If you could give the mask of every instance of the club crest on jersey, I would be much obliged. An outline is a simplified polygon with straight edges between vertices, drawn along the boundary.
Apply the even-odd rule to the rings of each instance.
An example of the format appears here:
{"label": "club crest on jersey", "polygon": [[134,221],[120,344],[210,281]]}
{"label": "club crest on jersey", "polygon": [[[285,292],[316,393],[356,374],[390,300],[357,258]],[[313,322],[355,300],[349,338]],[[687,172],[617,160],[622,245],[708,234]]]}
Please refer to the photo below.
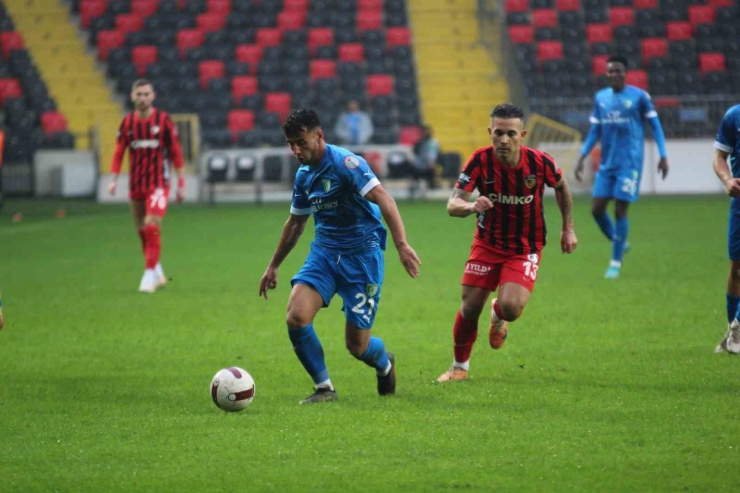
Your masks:
{"label": "club crest on jersey", "polygon": [[525,179],[525,184],[529,189],[533,188],[536,184],[536,175],[528,175]]}
{"label": "club crest on jersey", "polygon": [[360,163],[359,159],[357,157],[351,156],[347,156],[344,161],[344,165],[349,169],[355,169],[359,167]]}
{"label": "club crest on jersey", "polygon": [[626,100],[624,100],[624,104],[625,108],[630,109],[632,105],[632,101],[628,99]]}
{"label": "club crest on jersey", "polygon": [[153,135],[157,135],[159,133],[160,127],[156,125],[151,128]]}
{"label": "club crest on jersey", "polygon": [[370,297],[375,297],[378,292],[379,288],[377,284],[368,284],[366,287],[366,294]]}
{"label": "club crest on jersey", "polygon": [[323,179],[322,181],[322,185],[325,192],[329,192],[329,191],[331,188],[331,180],[327,179]]}

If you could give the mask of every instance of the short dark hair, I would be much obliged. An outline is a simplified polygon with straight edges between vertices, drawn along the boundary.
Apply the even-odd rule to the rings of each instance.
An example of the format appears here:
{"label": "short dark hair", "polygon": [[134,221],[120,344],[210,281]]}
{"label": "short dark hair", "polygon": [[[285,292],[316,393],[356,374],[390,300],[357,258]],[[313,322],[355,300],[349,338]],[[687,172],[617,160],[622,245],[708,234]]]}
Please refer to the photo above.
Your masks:
{"label": "short dark hair", "polygon": [[154,88],[153,84],[149,81],[150,80],[144,78],[140,78],[140,79],[135,80],[132,85],[132,91],[139,87],[140,87],[148,85],[152,87],[153,90]]}
{"label": "short dark hair", "polygon": [[492,118],[513,119],[518,118],[524,120],[524,112],[518,107],[512,104],[508,103],[504,103],[498,105],[492,110],[490,115]]}
{"label": "short dark hair", "polygon": [[281,126],[281,128],[285,136],[292,137],[298,136],[304,129],[307,131],[313,130],[320,127],[321,125],[318,115],[315,110],[306,108],[300,108],[291,112],[285,121]]}
{"label": "short dark hair", "polygon": [[609,63],[621,63],[626,69],[628,64],[628,63],[627,59],[623,56],[619,55],[611,55],[607,61],[607,65]]}

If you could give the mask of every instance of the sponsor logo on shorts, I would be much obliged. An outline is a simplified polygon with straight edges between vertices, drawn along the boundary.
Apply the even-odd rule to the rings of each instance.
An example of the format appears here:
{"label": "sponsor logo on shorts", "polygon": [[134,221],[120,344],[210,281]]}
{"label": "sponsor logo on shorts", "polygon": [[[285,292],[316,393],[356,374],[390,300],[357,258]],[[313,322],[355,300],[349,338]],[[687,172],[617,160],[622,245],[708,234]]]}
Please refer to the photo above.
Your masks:
{"label": "sponsor logo on shorts", "polygon": [[537,263],[538,261],[538,254],[534,253],[528,255],[528,259],[530,262]]}
{"label": "sponsor logo on shorts", "polygon": [[374,297],[378,293],[379,287],[377,284],[368,284],[366,287],[366,294],[370,297]]}
{"label": "sponsor logo on shorts", "polygon": [[487,275],[492,269],[490,266],[481,265],[476,263],[468,262],[465,269],[465,273],[474,275],[483,276]]}
{"label": "sponsor logo on shorts", "polygon": [[329,179],[323,179],[322,182],[323,188],[325,192],[329,192],[329,191],[331,188],[331,180]]}

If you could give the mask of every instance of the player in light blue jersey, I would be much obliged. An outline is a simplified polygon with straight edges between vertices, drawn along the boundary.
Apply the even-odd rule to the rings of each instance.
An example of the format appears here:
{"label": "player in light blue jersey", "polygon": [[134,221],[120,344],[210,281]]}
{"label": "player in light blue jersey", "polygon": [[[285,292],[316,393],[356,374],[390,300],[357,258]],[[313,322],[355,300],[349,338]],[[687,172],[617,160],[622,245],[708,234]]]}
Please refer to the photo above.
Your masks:
{"label": "player in light blue jersey", "polygon": [[728,254],[730,261],[730,270],[727,282],[727,289],[726,300],[728,327],[727,333],[714,352],[728,352],[736,354],[740,353],[740,312],[738,308],[740,301],[740,105],[736,105],[727,111],[720,125],[714,144],[715,150],[713,162],[713,167],[716,174],[725,186],[731,199],[728,230]]}
{"label": "player in light blue jersey", "polygon": [[[619,277],[623,256],[628,246],[627,238],[629,229],[628,206],[638,200],[643,164],[645,132],[645,121],[649,123],[660,154],[658,172],[664,180],[668,172],[668,165],[664,134],[656,111],[648,93],[640,88],[625,84],[627,60],[622,57],[612,56],[607,63],[607,81],[610,87],[600,90],[595,97],[593,112],[590,118],[591,129],[582,149],[582,154],[575,171],[576,178],[581,181],[585,159],[599,140],[601,141],[601,158],[599,170],[596,175],[593,190],[592,213],[602,232],[612,243],[612,258],[604,278],[615,279]],[[606,211],[610,199],[615,199],[615,225]]]}
{"label": "player in light blue jersey", "polygon": [[298,241],[311,214],[315,223],[315,235],[310,252],[302,268],[291,280],[292,288],[287,309],[288,334],[298,358],[313,380],[316,391],[300,403],[314,403],[336,400],[337,394],[328,375],[322,347],[313,326],[314,317],[322,307],[327,307],[335,294],[339,293],[344,303],[346,347],[351,354],[376,370],[378,394],[383,395],[395,394],[396,384],[395,356],[386,350],[382,339],[370,336],[381,295],[384,272],[383,252],[386,246],[386,230],[381,221],[381,215],[388,225],[402,264],[412,278],[418,275],[419,258],[407,242],[403,223],[396,204],[365,161],[348,150],[325,143],[318,115],[312,110],[300,109],[292,112],[282,126],[286,140],[301,165],[296,174],[291,210],[276,250],[261,280],[260,295],[267,299],[267,291],[277,286],[278,268]]}

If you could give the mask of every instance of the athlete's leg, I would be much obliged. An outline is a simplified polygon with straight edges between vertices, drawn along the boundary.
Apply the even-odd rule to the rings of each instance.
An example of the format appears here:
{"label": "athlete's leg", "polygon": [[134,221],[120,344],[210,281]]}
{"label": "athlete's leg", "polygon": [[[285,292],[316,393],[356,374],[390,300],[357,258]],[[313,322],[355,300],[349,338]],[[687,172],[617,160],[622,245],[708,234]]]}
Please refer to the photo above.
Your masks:
{"label": "athlete's leg", "polygon": [[146,209],[145,200],[139,200],[131,199],[129,204],[134,224],[141,241],[142,246],[142,250],[145,254],[146,248],[146,238],[144,229],[145,223]]}
{"label": "athlete's leg", "polygon": [[396,377],[394,355],[386,350],[385,345],[382,339],[371,335],[372,329],[359,327],[348,320],[345,325],[345,341],[348,351],[356,358],[376,370],[378,384],[377,388],[379,395],[390,395],[395,393],[396,381]]}
{"label": "athlete's leg", "polygon": [[528,288],[518,283],[510,282],[506,282],[499,287],[496,300],[493,304],[493,311],[495,319],[510,322],[518,319],[521,315],[529,299],[531,293]]}
{"label": "athlete's leg", "polygon": [[608,197],[594,197],[592,200],[591,209],[592,215],[597,223],[604,236],[611,241],[613,241],[615,233],[614,225],[607,211],[607,207],[610,200]]}
{"label": "athlete's leg", "polygon": [[169,201],[169,188],[158,188],[148,196],[145,203],[146,209],[146,215],[144,219],[144,227],[146,239],[145,258],[146,256],[146,268],[154,271],[154,275],[158,286],[163,286],[166,281],[160,262],[161,250],[161,226],[163,219],[166,214]]}
{"label": "athlete's leg", "polygon": [[620,267],[627,242],[629,230],[628,210],[630,203],[629,201],[619,199],[615,199],[615,211],[616,225],[615,232],[616,232],[613,243],[612,262],[619,263]]}
{"label": "athlete's leg", "polygon": [[728,254],[730,261],[730,269],[727,281],[726,305],[727,309],[728,328],[724,337],[715,349],[715,352],[729,352],[736,353],[740,352],[740,323],[738,319],[740,313],[740,200],[732,199],[729,216],[728,231]]}

